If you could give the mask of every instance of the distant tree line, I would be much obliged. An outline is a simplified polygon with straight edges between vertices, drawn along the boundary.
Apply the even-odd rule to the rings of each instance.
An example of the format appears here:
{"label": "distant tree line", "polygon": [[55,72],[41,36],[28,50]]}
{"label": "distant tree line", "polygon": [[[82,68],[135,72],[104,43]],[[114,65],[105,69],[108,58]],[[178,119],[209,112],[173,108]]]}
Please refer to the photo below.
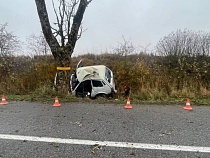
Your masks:
{"label": "distant tree line", "polygon": [[206,33],[202,31],[200,31],[196,32],[185,29],[186,30],[178,30],[175,32],[170,33],[168,36],[166,36],[159,41],[156,46],[156,53],[161,56],[178,56],[176,57],[185,56],[189,57],[202,56],[209,56],[210,54],[210,33]]}

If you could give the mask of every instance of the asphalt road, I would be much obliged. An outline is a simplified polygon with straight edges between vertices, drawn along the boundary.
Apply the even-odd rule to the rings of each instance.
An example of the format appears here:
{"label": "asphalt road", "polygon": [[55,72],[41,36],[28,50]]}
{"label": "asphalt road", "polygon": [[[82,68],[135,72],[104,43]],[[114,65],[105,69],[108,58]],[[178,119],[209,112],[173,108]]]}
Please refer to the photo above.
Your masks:
{"label": "asphalt road", "polygon": [[[125,142],[135,143],[152,144],[199,147],[210,147],[210,107],[206,106],[196,106],[192,105],[193,111],[187,111],[183,109],[184,105],[133,105],[131,100],[132,109],[123,109],[124,105],[114,104],[101,104],[79,103],[61,103],[61,107],[54,107],[48,104],[25,102],[10,102],[6,105],[0,105],[0,135],[10,135],[55,138],[100,141]],[[174,157],[187,158],[210,158],[210,153],[201,152],[185,151],[150,149],[126,147],[121,147],[101,146],[97,145],[47,142],[24,140],[6,139],[0,138],[0,157],[7,158],[67,158],[118,158],[125,158],[129,157],[144,158],[170,158]]]}

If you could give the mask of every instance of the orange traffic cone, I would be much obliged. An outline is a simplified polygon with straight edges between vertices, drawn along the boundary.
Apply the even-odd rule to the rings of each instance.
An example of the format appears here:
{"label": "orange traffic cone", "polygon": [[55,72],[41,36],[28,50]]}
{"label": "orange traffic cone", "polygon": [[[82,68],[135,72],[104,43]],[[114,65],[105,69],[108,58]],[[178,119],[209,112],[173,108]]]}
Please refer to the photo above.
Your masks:
{"label": "orange traffic cone", "polygon": [[7,102],[5,96],[3,94],[2,98],[2,102],[0,104],[5,105],[9,103]]}
{"label": "orange traffic cone", "polygon": [[192,107],[190,105],[190,99],[187,99],[186,104],[184,108],[186,110],[192,111]]}
{"label": "orange traffic cone", "polygon": [[56,107],[62,106],[61,105],[58,100],[58,99],[57,95],[55,98],[55,102],[53,106]]}
{"label": "orange traffic cone", "polygon": [[128,97],[126,105],[123,107],[126,109],[132,109],[132,107],[130,103],[130,98]]}

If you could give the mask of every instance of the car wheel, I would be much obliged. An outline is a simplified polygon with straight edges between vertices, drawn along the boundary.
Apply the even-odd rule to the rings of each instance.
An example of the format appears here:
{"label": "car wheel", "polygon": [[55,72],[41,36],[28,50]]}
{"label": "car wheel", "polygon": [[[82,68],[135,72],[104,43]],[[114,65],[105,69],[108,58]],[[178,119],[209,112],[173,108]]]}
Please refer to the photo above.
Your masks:
{"label": "car wheel", "polygon": [[95,97],[98,98],[108,98],[108,95],[106,94],[99,94]]}

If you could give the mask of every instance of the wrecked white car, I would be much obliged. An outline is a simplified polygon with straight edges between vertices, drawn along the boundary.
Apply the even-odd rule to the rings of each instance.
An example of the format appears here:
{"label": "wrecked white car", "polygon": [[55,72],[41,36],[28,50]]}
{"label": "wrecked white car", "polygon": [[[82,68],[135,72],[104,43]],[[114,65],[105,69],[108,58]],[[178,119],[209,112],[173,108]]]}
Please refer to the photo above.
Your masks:
{"label": "wrecked white car", "polygon": [[115,88],[115,84],[114,80],[113,73],[109,68],[104,65],[87,66],[83,67],[81,63],[83,61],[80,61],[77,66],[77,68],[73,74],[71,76],[70,86],[72,94],[75,96],[79,97],[83,97],[87,96],[91,98],[104,97],[113,97],[113,93],[114,94],[117,92]]}

